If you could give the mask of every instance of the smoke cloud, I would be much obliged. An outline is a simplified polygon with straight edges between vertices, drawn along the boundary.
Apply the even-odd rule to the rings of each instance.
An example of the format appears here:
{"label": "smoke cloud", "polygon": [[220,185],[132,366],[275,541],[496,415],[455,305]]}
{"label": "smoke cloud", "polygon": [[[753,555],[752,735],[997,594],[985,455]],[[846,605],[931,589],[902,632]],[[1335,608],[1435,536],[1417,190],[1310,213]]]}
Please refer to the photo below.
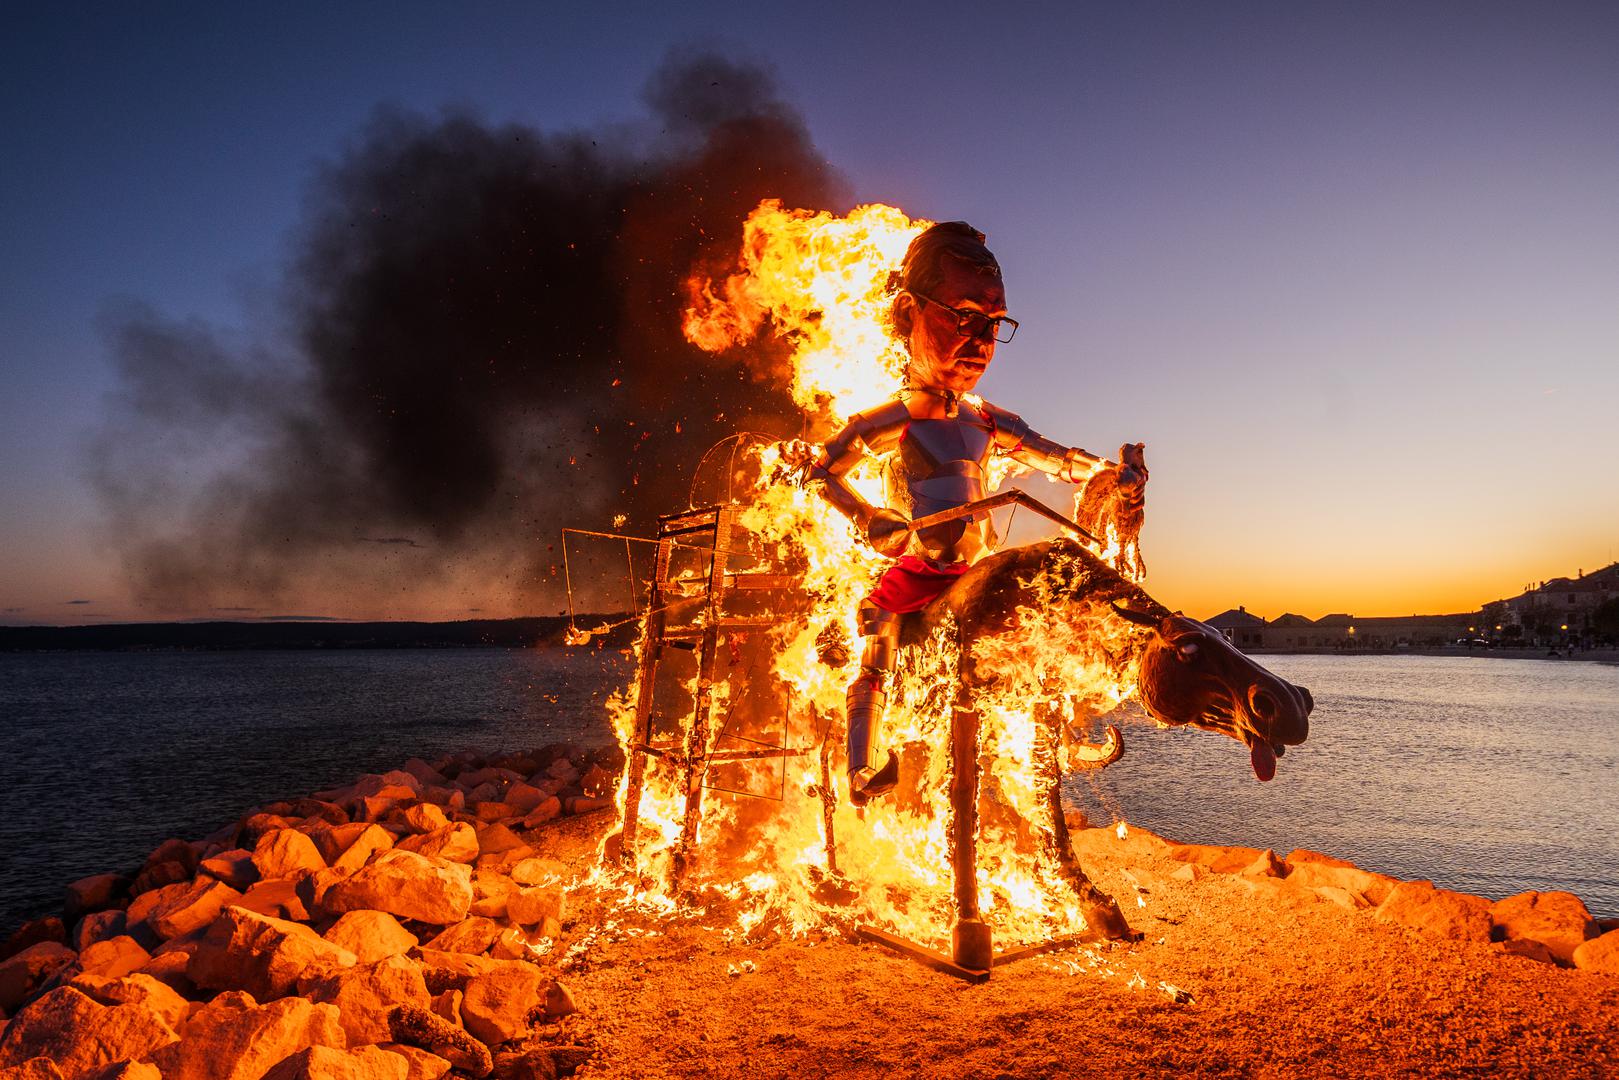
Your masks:
{"label": "smoke cloud", "polygon": [[763,67],[702,53],[670,57],[645,86],[646,119],[600,132],[551,133],[454,114],[435,119],[383,109],[315,182],[287,271],[277,332],[243,344],[217,329],[129,305],[108,315],[106,330],[122,383],[88,455],[106,526],[139,602],[151,610],[188,611],[275,600],[378,616],[411,608],[431,593],[506,614],[556,610],[561,595],[557,535],[562,524],[604,527],[619,513],[644,535],[654,515],[684,507],[696,461],[717,440],[744,429],[791,436],[800,424],[771,347],[716,358],[687,344],[680,333],[681,281],[697,266],[733,257],[747,212],[769,195],[796,206],[835,206],[842,186]]}

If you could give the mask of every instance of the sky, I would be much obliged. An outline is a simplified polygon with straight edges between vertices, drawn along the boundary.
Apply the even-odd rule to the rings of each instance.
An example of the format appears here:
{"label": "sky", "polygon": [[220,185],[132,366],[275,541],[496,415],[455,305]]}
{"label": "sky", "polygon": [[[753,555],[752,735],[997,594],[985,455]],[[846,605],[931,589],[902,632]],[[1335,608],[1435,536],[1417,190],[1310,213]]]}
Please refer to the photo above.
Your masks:
{"label": "sky", "polygon": [[[1549,577],[1596,569],[1619,557],[1619,105],[1619,9],[1610,4],[1220,4],[1004,5],[399,4],[149,5],[12,12],[0,60],[0,623],[29,624],[139,619],[160,614],[133,601],[86,473],[86,448],[115,391],[105,313],[132,301],[245,342],[277,322],[274,297],[313,179],[383,104],[432,114],[451,106],[552,131],[626,123],[643,114],[640,88],[671,47],[713,47],[768,64],[857,202],[886,201],[920,217],[966,219],[985,231],[1003,267],[1019,337],[1000,351],[979,390],[1054,439],[1110,454],[1123,441],[1145,441],[1152,472],[1144,546],[1153,595],[1200,618],[1240,604],[1257,613],[1388,615],[1464,611]],[[427,600],[394,613],[445,615]]]}

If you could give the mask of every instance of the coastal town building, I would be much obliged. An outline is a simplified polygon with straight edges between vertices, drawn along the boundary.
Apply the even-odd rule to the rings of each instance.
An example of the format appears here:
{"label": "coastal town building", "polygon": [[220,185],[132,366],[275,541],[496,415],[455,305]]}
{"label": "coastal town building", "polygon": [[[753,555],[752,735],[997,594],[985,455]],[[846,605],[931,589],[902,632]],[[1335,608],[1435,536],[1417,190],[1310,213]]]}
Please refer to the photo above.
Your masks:
{"label": "coastal town building", "polygon": [[1527,588],[1520,596],[1491,602],[1475,612],[1431,615],[1356,617],[1347,613],[1334,613],[1315,619],[1289,612],[1269,621],[1239,606],[1204,621],[1241,649],[1365,648],[1370,649],[1421,648],[1490,640],[1515,640],[1556,645],[1588,641],[1594,636],[1593,618],[1601,605],[1619,600],[1619,562],[1592,573],[1552,579]]}

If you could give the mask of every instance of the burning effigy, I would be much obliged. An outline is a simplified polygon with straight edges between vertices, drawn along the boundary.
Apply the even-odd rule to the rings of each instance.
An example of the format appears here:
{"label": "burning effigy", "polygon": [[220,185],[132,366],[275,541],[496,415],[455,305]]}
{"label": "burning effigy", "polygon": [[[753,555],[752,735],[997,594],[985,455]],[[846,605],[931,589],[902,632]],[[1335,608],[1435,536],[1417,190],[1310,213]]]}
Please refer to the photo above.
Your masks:
{"label": "burning effigy", "polygon": [[[1117,903],[1088,879],[1069,845],[1059,785],[1066,770],[1103,767],[1123,750],[1109,713],[1132,699],[1157,723],[1219,730],[1249,745],[1256,776],[1268,781],[1284,748],[1305,741],[1310,694],[1264,671],[1213,632],[1156,601],[1138,585],[1146,467],[1142,444],[1126,444],[1117,463],[1052,441],[972,392],[996,347],[1015,332],[994,260],[970,225],[912,220],[890,206],[864,206],[843,217],[765,202],[748,218],[736,268],[698,270],[688,283],[687,338],[708,351],[786,345],[793,397],[805,411],[805,438],[785,441],[741,434],[723,459],[722,500],[662,518],[634,684],[616,699],[613,719],[629,763],[618,793],[623,827],[605,842],[603,877],[617,874],[636,904],[675,908],[715,894],[736,905],[744,928],[767,923],[791,933],[839,924],[960,973],[988,973],[992,938],[1025,951],[1069,940],[1132,936]],[[1045,517],[1068,535],[999,552],[996,511]],[[992,492],[1020,470],[1081,486],[1070,519],[1019,488]]]}

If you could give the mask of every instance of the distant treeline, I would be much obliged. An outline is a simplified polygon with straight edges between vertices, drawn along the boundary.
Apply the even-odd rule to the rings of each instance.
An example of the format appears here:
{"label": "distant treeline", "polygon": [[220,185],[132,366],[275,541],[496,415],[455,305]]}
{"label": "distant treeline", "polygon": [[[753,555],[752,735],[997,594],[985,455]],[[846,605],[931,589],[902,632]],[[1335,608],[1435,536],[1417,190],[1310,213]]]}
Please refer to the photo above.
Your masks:
{"label": "distant treeline", "polygon": [[[438,622],[350,622],[300,621],[145,623],[66,627],[0,627],[0,651],[115,650],[119,651],[166,650],[344,649],[449,648],[482,647],[526,648],[563,645],[569,620],[563,616]],[[591,640],[590,646],[624,647],[633,643],[637,631],[633,622]],[[583,631],[630,618],[625,614],[575,616],[575,624]]]}

